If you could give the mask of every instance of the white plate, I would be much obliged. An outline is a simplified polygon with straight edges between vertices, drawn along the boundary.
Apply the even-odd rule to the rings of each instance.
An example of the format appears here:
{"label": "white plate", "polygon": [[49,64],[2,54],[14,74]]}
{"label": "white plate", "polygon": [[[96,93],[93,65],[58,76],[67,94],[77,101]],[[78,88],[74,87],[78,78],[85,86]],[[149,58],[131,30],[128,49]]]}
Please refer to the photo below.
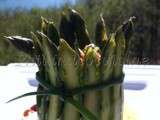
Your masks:
{"label": "white plate", "polygon": [[[160,66],[154,66],[134,65],[125,65],[124,68],[125,75],[124,84],[124,101],[130,108],[134,110],[141,120],[160,120],[160,109],[159,111],[160,105],[160,97],[159,93],[160,89],[160,74],[159,76],[160,70]],[[35,96],[28,97],[17,100],[17,101],[6,104],[4,103],[7,101],[19,95],[23,94],[27,92],[36,91],[37,82],[35,80],[35,72],[38,70],[36,65],[35,64],[31,64],[27,63],[29,64],[11,64],[8,66],[0,66],[0,78],[1,82],[0,87],[0,108],[1,106],[0,112],[0,116],[2,120],[22,120],[22,116],[24,111],[36,103]]]}

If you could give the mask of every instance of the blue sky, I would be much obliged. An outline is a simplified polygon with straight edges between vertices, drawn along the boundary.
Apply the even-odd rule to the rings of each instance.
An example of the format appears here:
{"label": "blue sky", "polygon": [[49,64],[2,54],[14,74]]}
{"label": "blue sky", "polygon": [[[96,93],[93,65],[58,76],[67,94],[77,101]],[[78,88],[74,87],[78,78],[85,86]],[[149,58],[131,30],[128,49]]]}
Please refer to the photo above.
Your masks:
{"label": "blue sky", "polygon": [[66,2],[72,2],[70,3],[75,4],[76,0],[0,0],[0,9],[9,8],[13,8],[11,9],[19,7],[25,8],[29,9],[28,8],[36,7],[40,7],[44,8],[50,6],[58,6],[62,5]]}

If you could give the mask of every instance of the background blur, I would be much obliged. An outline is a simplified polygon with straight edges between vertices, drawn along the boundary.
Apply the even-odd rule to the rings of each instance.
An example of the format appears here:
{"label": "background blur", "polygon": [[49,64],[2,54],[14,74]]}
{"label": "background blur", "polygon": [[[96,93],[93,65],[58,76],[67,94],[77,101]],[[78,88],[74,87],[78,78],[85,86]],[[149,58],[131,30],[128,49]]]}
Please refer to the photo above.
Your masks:
{"label": "background blur", "polygon": [[136,20],[134,28],[135,32],[131,39],[131,43],[129,47],[129,53],[126,60],[126,64],[160,64],[160,11],[159,4],[158,0],[0,0],[0,65],[5,65],[12,62],[33,62],[32,58],[24,53],[17,50],[7,41],[2,37],[4,36],[15,35],[19,35],[30,38],[30,32],[37,30],[40,23],[40,18],[41,16],[45,17],[50,20],[53,20],[58,28],[59,25],[60,15],[62,11],[66,11],[67,7],[71,7],[75,9],[81,13],[86,22],[87,28],[92,39],[94,39],[94,29],[100,13],[103,13],[107,27],[108,32],[111,33],[120,25],[131,16],[136,16]]}

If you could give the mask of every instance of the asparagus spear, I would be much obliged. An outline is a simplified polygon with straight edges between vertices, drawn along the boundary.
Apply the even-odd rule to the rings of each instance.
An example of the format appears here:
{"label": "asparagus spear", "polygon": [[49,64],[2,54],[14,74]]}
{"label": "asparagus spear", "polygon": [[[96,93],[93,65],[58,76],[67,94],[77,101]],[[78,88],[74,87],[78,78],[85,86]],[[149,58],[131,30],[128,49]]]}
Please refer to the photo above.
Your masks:
{"label": "asparagus spear", "polygon": [[75,48],[75,42],[76,38],[74,29],[73,29],[71,21],[67,18],[66,14],[63,12],[61,16],[60,27],[59,25],[60,34],[61,38],[62,38],[67,41],[68,44],[73,48]]}
{"label": "asparagus spear", "polygon": [[[46,80],[46,81],[51,83],[53,86],[54,87],[57,83],[57,68],[56,63],[57,49],[55,45],[51,42],[47,36],[40,32],[38,32],[37,35],[39,37],[35,38],[35,40],[39,45],[39,46],[42,52],[43,59],[45,59],[45,60],[43,71],[45,72],[40,74],[45,74],[44,80]],[[48,113],[43,111],[45,114],[42,119],[44,119],[44,118],[48,120],[56,120],[58,116],[59,111],[59,107],[60,105],[58,96],[50,96],[48,101],[49,101],[49,106],[44,105],[47,107],[45,108],[41,108],[46,110],[48,107]],[[43,101],[44,99],[44,103],[40,103],[42,104],[41,107],[42,105],[47,103],[47,99],[45,95],[42,99]]]}
{"label": "asparagus spear", "polygon": [[[64,82],[68,89],[69,88],[74,88],[79,86],[80,85],[79,78],[80,74],[79,76],[79,66],[80,68],[79,63],[80,63],[78,54],[71,48],[65,40],[61,39],[59,49],[59,56],[61,64],[61,68],[60,68],[62,72],[61,75],[62,78],[60,79],[64,80]],[[62,119],[67,120],[78,120],[80,119],[80,115],[79,113],[74,106],[69,103],[65,103],[64,108],[64,118]],[[78,99],[78,96],[74,96],[75,99]]]}
{"label": "asparagus spear", "polygon": [[60,40],[59,34],[56,28],[55,27],[54,22],[50,21],[47,21],[45,18],[41,17],[41,22],[42,20],[41,25],[41,32],[43,32],[57,47],[59,44],[59,38]]}
{"label": "asparagus spear", "polygon": [[[113,75],[115,79],[122,79],[123,73],[124,75],[123,70],[123,66],[125,58],[126,51],[128,48],[129,38],[130,38],[133,31],[133,25],[132,20],[136,18],[135,17],[131,17],[130,19],[121,26],[118,29],[115,34],[116,49],[115,54],[115,58],[114,71]],[[122,109],[123,103],[123,89],[122,84],[118,84],[120,85],[115,85],[113,88],[113,101],[115,101],[114,104],[114,112],[116,113],[120,113],[118,114],[113,115],[114,119],[115,120],[120,120],[124,117],[122,116],[123,114],[123,107]]]}
{"label": "asparagus spear", "polygon": [[[99,71],[98,67],[100,58],[99,48],[94,45],[95,44],[91,44],[87,46],[86,46],[84,50],[85,51],[84,62],[84,76],[85,84],[95,84],[99,82],[101,81],[98,81],[99,79]],[[84,96],[84,104],[88,110],[92,112],[95,116],[99,117],[100,105],[100,100],[99,102],[100,95],[98,91],[92,91],[90,92],[86,92]]]}
{"label": "asparagus spear", "polygon": [[31,39],[19,36],[10,36],[6,37],[5,35],[5,38],[9,40],[16,48],[32,56],[33,54],[33,41]]}
{"label": "asparagus spear", "polygon": [[71,22],[71,26],[75,32],[77,40],[78,40],[79,47],[82,49],[87,45],[91,43],[90,42],[88,31],[87,31],[85,23],[83,19],[78,12],[72,9],[69,9],[69,13],[70,13],[69,17]]}
{"label": "asparagus spear", "polygon": [[[115,52],[115,46],[116,48],[115,39],[115,34],[112,34],[108,44],[107,43],[102,54],[101,64],[100,69],[101,73],[100,77],[101,75],[101,80],[103,80],[107,81],[112,79],[113,71],[114,60]],[[102,105],[101,116],[101,120],[115,120],[112,117],[113,114],[116,114],[112,112],[114,108],[113,103],[115,101],[112,101],[113,95],[112,89],[111,87],[109,88],[103,89],[102,92],[102,103],[101,107]]]}
{"label": "asparagus spear", "polygon": [[96,45],[100,47],[101,49],[102,51],[105,45],[106,45],[108,41],[108,37],[106,27],[105,22],[103,18],[102,13],[100,16],[100,20],[97,22],[95,32],[95,41]]}

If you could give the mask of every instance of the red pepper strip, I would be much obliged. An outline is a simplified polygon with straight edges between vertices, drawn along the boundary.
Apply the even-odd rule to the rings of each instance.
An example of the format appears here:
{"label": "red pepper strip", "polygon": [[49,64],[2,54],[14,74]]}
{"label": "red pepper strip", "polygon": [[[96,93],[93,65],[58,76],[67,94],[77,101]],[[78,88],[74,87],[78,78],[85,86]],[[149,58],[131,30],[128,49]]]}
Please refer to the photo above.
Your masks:
{"label": "red pepper strip", "polygon": [[29,111],[28,109],[24,111],[23,115],[24,117],[28,117],[29,115],[30,109]]}
{"label": "red pepper strip", "polygon": [[30,111],[31,110],[35,112],[37,111],[37,105],[32,105],[34,106],[30,107]]}

